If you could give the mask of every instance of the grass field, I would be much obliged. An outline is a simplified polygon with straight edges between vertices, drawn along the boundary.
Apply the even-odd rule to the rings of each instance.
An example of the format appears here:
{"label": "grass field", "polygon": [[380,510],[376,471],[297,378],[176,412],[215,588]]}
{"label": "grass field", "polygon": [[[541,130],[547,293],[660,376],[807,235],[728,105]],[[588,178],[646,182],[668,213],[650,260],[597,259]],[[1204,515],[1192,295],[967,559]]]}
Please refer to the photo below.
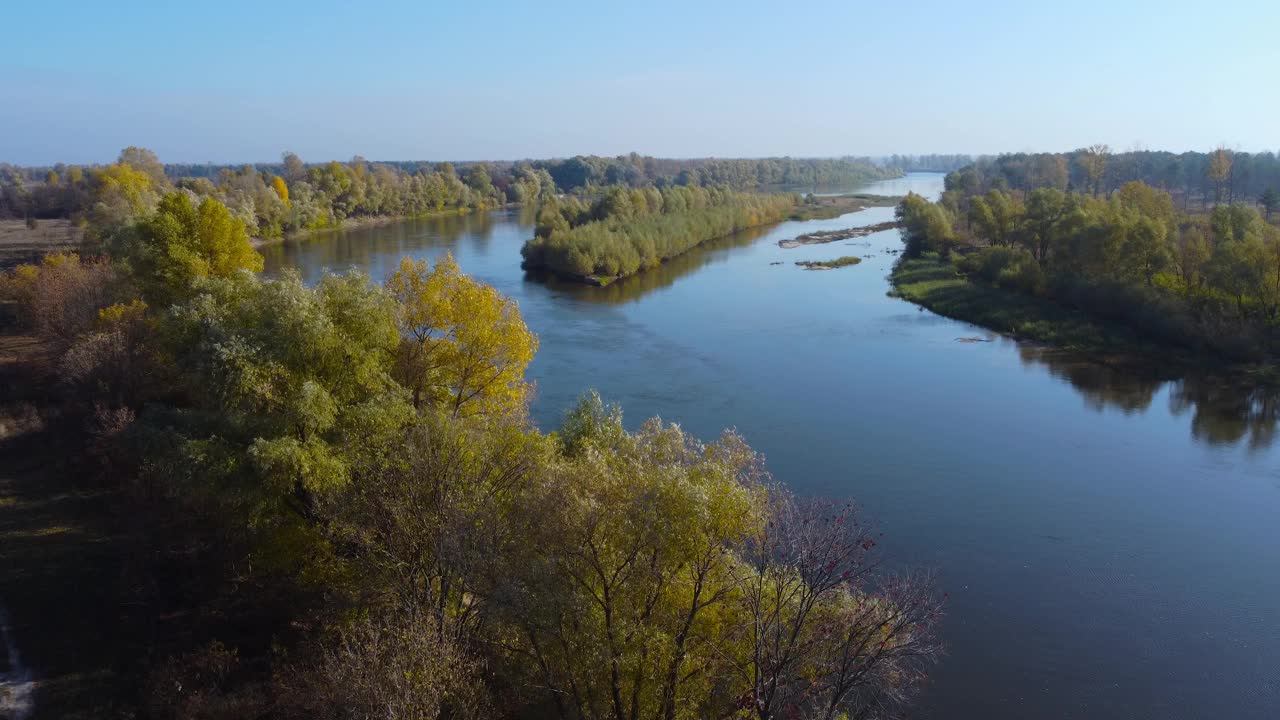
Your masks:
{"label": "grass field", "polygon": [[39,220],[34,229],[28,227],[23,220],[0,220],[0,269],[5,269],[26,262],[36,261],[46,253],[78,249],[83,237],[83,231],[68,220],[55,220]]}

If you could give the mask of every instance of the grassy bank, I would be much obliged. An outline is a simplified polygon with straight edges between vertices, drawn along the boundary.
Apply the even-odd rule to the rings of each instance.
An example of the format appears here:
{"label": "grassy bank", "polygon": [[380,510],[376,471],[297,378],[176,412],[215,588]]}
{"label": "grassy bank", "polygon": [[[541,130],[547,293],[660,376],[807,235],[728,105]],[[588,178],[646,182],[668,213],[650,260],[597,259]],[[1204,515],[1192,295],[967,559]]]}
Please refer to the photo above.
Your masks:
{"label": "grassy bank", "polygon": [[788,218],[792,220],[810,220],[834,218],[848,213],[860,211],[872,207],[894,207],[902,198],[897,196],[888,196],[860,193],[835,196],[814,196],[811,201],[806,201],[796,207]]}
{"label": "grassy bank", "polygon": [[1012,292],[975,282],[958,272],[950,262],[932,253],[916,258],[902,258],[891,273],[892,294],[943,316],[981,326],[1016,339],[1040,342],[1064,349],[1088,354],[1103,364],[1169,377],[1191,371],[1208,371],[1216,374],[1246,376],[1250,381],[1280,383],[1280,374],[1274,366],[1234,363],[1217,356],[1193,353],[1185,348],[1149,341],[1126,326],[1103,323],[1078,310],[1064,306],[1049,299]]}
{"label": "grassy bank", "polygon": [[890,276],[895,295],[944,316],[976,324],[1012,337],[1050,343],[1063,348],[1085,351],[1111,351],[1139,346],[1137,338],[1120,328],[1106,328],[1094,322],[1082,313],[1065,308],[1047,299],[1015,293],[973,282],[961,273],[948,261],[934,253],[915,258],[902,258]]}

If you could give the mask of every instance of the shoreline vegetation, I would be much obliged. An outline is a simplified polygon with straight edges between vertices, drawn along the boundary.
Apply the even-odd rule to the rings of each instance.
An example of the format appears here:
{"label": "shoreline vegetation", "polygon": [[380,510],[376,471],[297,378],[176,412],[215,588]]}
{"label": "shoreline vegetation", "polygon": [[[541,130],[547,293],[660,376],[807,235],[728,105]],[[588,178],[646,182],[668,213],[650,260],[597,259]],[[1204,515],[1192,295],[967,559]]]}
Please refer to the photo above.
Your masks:
{"label": "shoreline vegetation", "polygon": [[[1113,358],[1108,364],[1143,366],[1142,360],[1169,348],[1145,342],[1126,327],[1100,323],[1081,311],[1065,307],[1045,298],[1026,296],[977,282],[964,274],[948,259],[936,253],[926,253],[915,257],[902,256],[894,266],[888,278],[892,287],[889,294],[920,306],[942,316],[979,326],[1015,340],[1043,343],[1060,349],[1083,353],[1100,359]],[[1189,354],[1182,359],[1189,363],[1192,358]]]}
{"label": "shoreline vegetation", "polygon": [[1144,153],[1113,157],[1104,145],[1065,155],[1003,156],[995,162],[978,163],[950,174],[938,203],[909,193],[895,213],[903,225],[904,253],[890,278],[896,295],[939,313],[1020,338],[1085,352],[1145,373],[1204,372],[1272,385],[1280,380],[1280,229],[1272,221],[1280,195],[1268,190],[1260,200],[1264,213],[1247,203],[1231,202],[1233,153],[1223,148],[1207,155],[1206,185],[1214,194],[1201,194],[1197,209],[1184,194],[1182,204],[1168,191],[1143,181],[1160,182],[1162,171],[1117,183],[1111,177],[1117,165],[1130,177]]}
{"label": "shoreline vegetation", "polygon": [[823,231],[805,234],[791,239],[785,239],[778,242],[779,247],[786,249],[791,249],[807,245],[823,244],[837,241],[864,237],[876,233],[901,227],[900,223],[896,221],[888,221],[871,225],[830,231]]}
{"label": "shoreline vegetation", "polygon": [[[299,229],[280,236],[266,238],[260,237],[250,237],[251,246],[256,249],[291,241],[302,241],[316,234],[331,231],[344,231],[406,221],[450,217],[461,217],[469,215],[474,212],[471,208],[461,207],[408,215],[388,215],[345,218],[337,224],[321,227]],[[503,204],[485,210],[497,210],[520,206],[515,203]]]}
{"label": "shoreline vegetation", "polygon": [[843,256],[838,258],[830,260],[814,261],[796,261],[795,264],[802,267],[807,270],[830,270],[859,264],[862,258],[855,256]]}
{"label": "shoreline vegetation", "polygon": [[1114,369],[1160,379],[1174,379],[1192,374],[1280,387],[1280,366],[1268,361],[1241,361],[1149,339],[1124,323],[1106,322],[1078,309],[1064,306],[1046,298],[1023,295],[979,282],[965,275],[949,260],[931,252],[917,257],[903,256],[894,266],[889,277],[891,286],[890,294],[942,316],[977,326],[1017,341],[1034,343],[1078,354],[1091,361]]}
{"label": "shoreline vegetation", "polygon": [[874,207],[894,207],[902,200],[901,196],[890,196],[862,193],[854,193],[831,196],[818,196],[811,193],[805,196],[803,203],[792,212],[789,219],[798,221],[828,219]]}

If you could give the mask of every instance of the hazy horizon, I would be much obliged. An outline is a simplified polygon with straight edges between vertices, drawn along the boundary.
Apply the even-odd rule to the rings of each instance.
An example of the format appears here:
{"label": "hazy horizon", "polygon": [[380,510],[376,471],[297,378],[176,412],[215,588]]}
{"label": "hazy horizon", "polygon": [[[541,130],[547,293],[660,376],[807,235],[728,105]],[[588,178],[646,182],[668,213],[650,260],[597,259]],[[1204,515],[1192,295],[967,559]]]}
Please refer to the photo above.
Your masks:
{"label": "hazy horizon", "polygon": [[573,2],[554,10],[508,2],[428,7],[405,1],[366,5],[284,2],[264,6],[236,1],[217,6],[109,6],[79,1],[61,5],[22,4],[8,11],[14,34],[0,68],[8,80],[0,90],[0,161],[26,165],[109,163],[125,145],[145,145],[169,163],[274,162],[287,149],[312,162],[361,156],[374,160],[501,160],[637,153],[661,157],[812,157],[1065,151],[1101,142],[1121,150],[1206,151],[1220,144],[1250,152],[1275,150],[1280,105],[1269,70],[1280,67],[1280,46],[1268,34],[1280,21],[1280,6],[1261,2],[1224,2],[1205,12],[1203,4],[1082,1],[1069,7],[965,6],[929,1],[914,4],[911,12],[823,0],[794,13],[767,3],[656,4],[605,9]]}

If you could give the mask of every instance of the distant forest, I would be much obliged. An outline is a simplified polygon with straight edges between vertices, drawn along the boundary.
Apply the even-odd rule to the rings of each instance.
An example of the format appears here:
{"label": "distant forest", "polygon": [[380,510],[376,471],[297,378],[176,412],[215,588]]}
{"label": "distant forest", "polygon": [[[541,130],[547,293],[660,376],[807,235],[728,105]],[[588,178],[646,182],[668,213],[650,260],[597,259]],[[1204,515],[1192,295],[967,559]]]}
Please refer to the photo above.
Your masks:
{"label": "distant forest", "polygon": [[887,167],[900,169],[905,172],[951,172],[972,164],[978,159],[973,156],[966,154],[948,154],[904,155],[894,154],[881,159],[881,164]]}
{"label": "distant forest", "polygon": [[122,151],[116,163],[100,166],[18,167],[0,163],[0,219],[72,219],[90,228],[112,226],[150,211],[162,195],[177,189],[195,199],[212,198],[226,206],[254,237],[273,238],[293,232],[335,226],[350,218],[420,216],[433,213],[481,210],[509,204],[541,204],[561,193],[599,195],[607,187],[715,187],[736,190],[794,187],[844,186],[901,175],[900,169],[859,158],[663,159],[632,154],[613,158],[582,156],[566,159],[487,163],[371,162],[357,156],[348,162],[307,163],[294,153],[285,153],[279,163],[234,165],[163,164],[152,151],[132,146]]}
{"label": "distant forest", "polygon": [[1109,194],[1132,180],[1169,192],[1182,209],[1203,208],[1216,202],[1260,204],[1267,191],[1280,191],[1280,157],[1271,152],[1252,153],[1236,152],[1223,148],[1207,152],[1138,151],[1114,153],[1104,144],[1065,153],[1018,153],[978,159],[948,179],[948,188],[964,191],[994,189],[1005,191],[1027,191],[1043,187]]}

